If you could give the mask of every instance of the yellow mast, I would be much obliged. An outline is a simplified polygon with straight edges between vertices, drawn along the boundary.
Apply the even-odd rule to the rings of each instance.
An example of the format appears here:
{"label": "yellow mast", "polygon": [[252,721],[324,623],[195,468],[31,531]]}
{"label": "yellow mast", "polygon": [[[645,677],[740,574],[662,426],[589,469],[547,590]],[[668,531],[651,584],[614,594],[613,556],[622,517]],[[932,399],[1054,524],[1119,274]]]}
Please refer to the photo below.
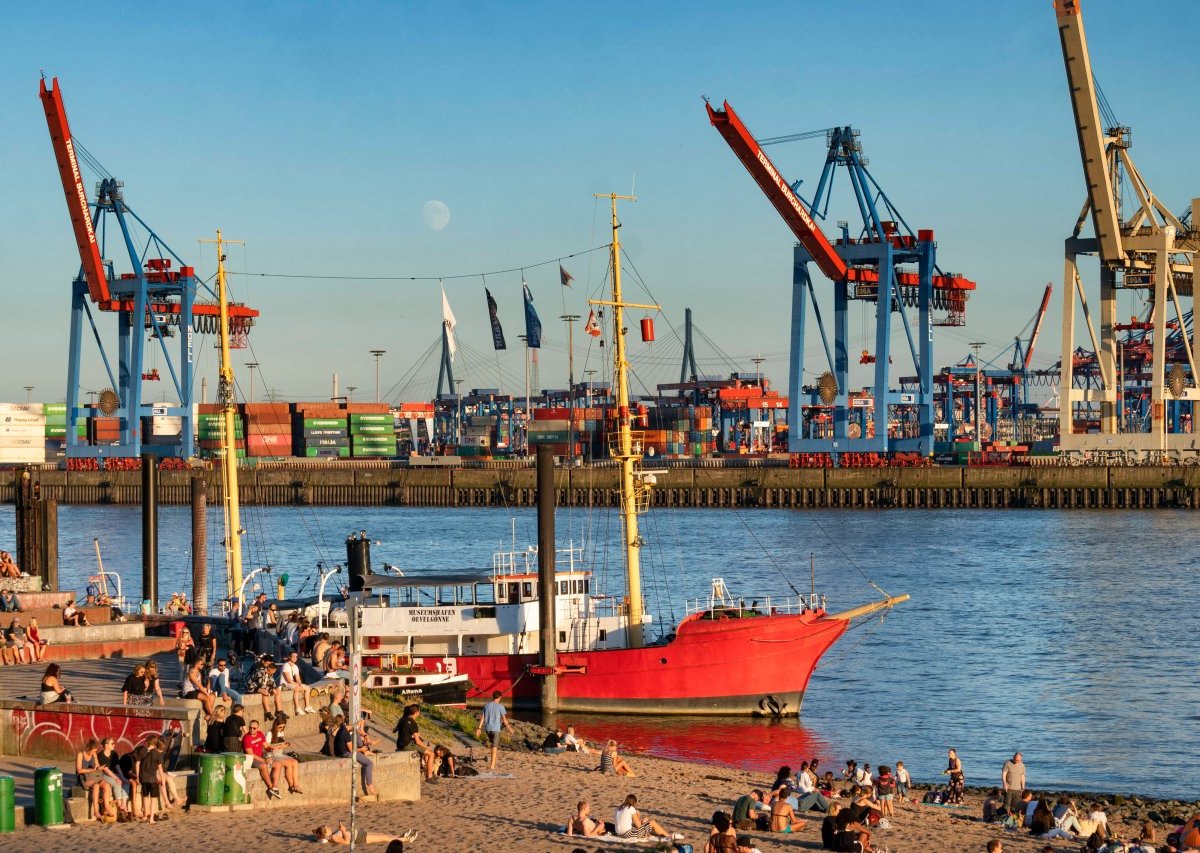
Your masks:
{"label": "yellow mast", "polygon": [[[224,499],[223,503],[226,529],[225,550],[226,575],[228,580],[228,597],[232,599],[240,594],[243,578],[241,539],[243,532],[240,522],[238,472],[236,449],[236,402],[234,390],[234,377],[230,353],[230,334],[225,264],[225,245],[231,241],[224,241],[219,228],[215,242],[218,259],[217,284],[220,313],[220,340],[221,360],[219,373],[218,400],[222,407],[224,440],[223,467]],[[239,613],[243,603],[236,601]]]}
{"label": "yellow mast", "polygon": [[624,545],[629,619],[629,647],[635,648],[643,646],[643,603],[640,576],[640,548],[642,544],[638,524],[638,494],[649,488],[640,475],[641,446],[635,447],[632,432],[623,308],[642,308],[658,310],[660,306],[626,303],[622,300],[619,232],[620,224],[617,215],[617,200],[636,201],[636,197],[613,194],[596,194],[596,198],[609,198],[611,202],[612,233],[611,256],[613,291],[613,301],[589,300],[589,304],[612,307],[614,335],[614,370],[617,388],[618,430],[616,445],[610,451],[621,467],[621,500],[625,541]]}

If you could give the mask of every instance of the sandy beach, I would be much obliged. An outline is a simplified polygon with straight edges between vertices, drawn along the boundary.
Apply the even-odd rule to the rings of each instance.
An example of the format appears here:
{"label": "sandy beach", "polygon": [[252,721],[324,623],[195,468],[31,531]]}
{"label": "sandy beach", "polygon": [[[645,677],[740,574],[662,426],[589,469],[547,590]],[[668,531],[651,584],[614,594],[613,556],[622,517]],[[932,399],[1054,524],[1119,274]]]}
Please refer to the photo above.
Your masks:
{"label": "sandy beach", "polygon": [[[363,804],[358,808],[358,826],[373,832],[401,833],[415,827],[421,836],[409,849],[444,853],[496,851],[644,850],[651,846],[612,842],[583,844],[558,832],[579,799],[589,799],[597,816],[611,821],[614,809],[629,792],[637,795],[643,814],[684,835],[684,841],[702,851],[709,819],[716,809],[728,810],[743,791],[771,782],[760,774],[639,756],[629,757],[639,777],[628,779],[594,773],[596,758],[578,754],[548,755],[505,750],[501,755],[499,778],[457,778],[424,785],[420,803]],[[142,853],[163,844],[174,851],[224,840],[261,852],[299,849],[313,844],[311,830],[320,823],[348,822],[348,809],[320,808],[175,815],[163,825],[82,825],[53,831],[31,826],[3,839],[5,851],[104,850],[119,853]],[[1040,851],[1046,842],[979,822],[981,797],[970,794],[964,810],[900,803],[890,829],[875,831],[872,842],[891,851],[982,851],[988,839],[1003,837],[1006,851]],[[812,814],[807,828],[794,835],[748,833],[761,851],[820,850],[820,815]],[[1132,836],[1136,828],[1110,817],[1110,825],[1122,839]],[[1079,843],[1054,841],[1055,851],[1079,850]]]}

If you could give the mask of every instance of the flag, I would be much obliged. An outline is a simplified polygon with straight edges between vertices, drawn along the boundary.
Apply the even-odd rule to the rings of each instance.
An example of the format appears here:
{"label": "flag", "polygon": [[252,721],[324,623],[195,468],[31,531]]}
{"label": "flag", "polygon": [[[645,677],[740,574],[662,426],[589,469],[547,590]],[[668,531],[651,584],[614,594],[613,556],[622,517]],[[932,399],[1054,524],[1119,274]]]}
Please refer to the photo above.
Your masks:
{"label": "flag", "polygon": [[497,304],[487,288],[485,288],[488,309],[493,337],[494,350],[506,350],[506,345],[504,335],[500,321],[498,317],[498,309]]}
{"label": "flag", "polygon": [[602,331],[595,314],[595,310],[591,310],[586,324],[583,330],[594,337],[599,337],[602,335]]}
{"label": "flag", "polygon": [[450,306],[443,286],[442,291],[442,305],[444,326],[446,330],[449,353],[452,360],[456,353],[456,344],[454,334],[454,329],[456,325],[456,320]]}
{"label": "flag", "polygon": [[561,284],[566,287],[570,287],[570,283],[575,279],[568,271],[566,271],[564,266],[560,262],[560,276]]}
{"label": "flag", "polygon": [[541,341],[541,324],[533,303],[533,298],[527,283],[522,282],[523,289],[526,326],[526,342],[528,347],[532,349],[540,349]]}

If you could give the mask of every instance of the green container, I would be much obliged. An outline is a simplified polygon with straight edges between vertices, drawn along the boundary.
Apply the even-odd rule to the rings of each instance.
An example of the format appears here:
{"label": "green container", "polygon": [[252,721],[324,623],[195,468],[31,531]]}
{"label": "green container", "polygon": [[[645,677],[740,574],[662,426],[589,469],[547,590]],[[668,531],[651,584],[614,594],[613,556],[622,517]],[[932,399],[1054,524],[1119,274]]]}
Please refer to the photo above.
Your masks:
{"label": "green container", "polygon": [[221,756],[224,760],[224,774],[222,792],[222,802],[227,805],[243,804],[247,802],[246,789],[246,780],[244,769],[245,755],[240,753],[226,753]]}
{"label": "green container", "polygon": [[332,428],[345,429],[347,425],[346,419],[328,418],[305,418],[303,421],[303,428],[308,429]]}
{"label": "green container", "polygon": [[355,447],[352,454],[355,457],[390,457],[395,456],[396,450],[394,446],[389,448],[381,447]]}
{"label": "green container", "polygon": [[386,424],[381,424],[368,423],[364,424],[352,424],[350,430],[351,434],[358,435],[394,435],[394,425],[390,423]]}
{"label": "green container", "polygon": [[350,422],[352,426],[369,425],[385,425],[392,428],[394,421],[391,413],[358,413],[350,415]]}
{"label": "green container", "polygon": [[348,458],[350,455],[350,447],[305,447],[305,457],[317,458],[332,457],[336,450],[336,456],[340,458]]}
{"label": "green container", "polygon": [[15,831],[15,786],[13,777],[0,776],[0,834],[11,833]]}
{"label": "green container", "polygon": [[45,436],[53,438],[61,438],[66,436],[67,431],[66,424],[58,425],[47,424],[45,428]]}
{"label": "green container", "polygon": [[197,757],[199,776],[196,802],[201,805],[210,806],[223,804],[226,770],[226,758],[224,754],[216,753],[199,753]]}
{"label": "green container", "polygon": [[65,417],[67,409],[65,401],[58,403],[44,403],[42,407],[43,409],[43,413],[48,416],[55,415]]}
{"label": "green container", "polygon": [[62,771],[57,767],[44,767],[35,769],[34,779],[35,821],[38,826],[56,826],[63,823],[64,807],[62,784]]}
{"label": "green container", "polygon": [[372,435],[354,435],[351,443],[355,446],[394,446],[396,442],[396,438],[394,434],[380,436]]}

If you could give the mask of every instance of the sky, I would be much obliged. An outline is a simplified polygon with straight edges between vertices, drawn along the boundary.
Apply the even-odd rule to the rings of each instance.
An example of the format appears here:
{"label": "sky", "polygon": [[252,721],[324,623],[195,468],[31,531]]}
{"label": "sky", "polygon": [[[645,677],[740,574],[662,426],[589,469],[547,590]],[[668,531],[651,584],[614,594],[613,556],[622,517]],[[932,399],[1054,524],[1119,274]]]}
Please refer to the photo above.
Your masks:
{"label": "sky", "polygon": [[[701,373],[761,370],[785,387],[793,236],[706,118],[702,97],[729,101],[754,133],[763,137],[849,124],[857,128],[873,175],[913,227],[936,230],[940,266],[979,282],[963,328],[935,330],[935,362],[953,364],[978,340],[985,358],[998,355],[1031,320],[1047,281],[1056,285],[1035,365],[1058,361],[1063,244],[1084,202],[1084,184],[1050,0],[982,4],[913,0],[906,3],[367,3],[57,4],[4,9],[6,31],[19,34],[0,56],[1,155],[8,186],[0,205],[0,400],[61,400],[65,394],[70,291],[78,259],[37,92],[39,75],[58,76],[74,135],[125,187],[127,204],[188,262],[210,277],[215,230],[244,243],[228,252],[234,295],[262,311],[249,348],[234,359],[244,397],[254,361],[257,398],[318,399],[331,395],[333,376],[358,399],[374,398],[375,349],[382,349],[380,391],[389,401],[429,399],[435,391],[442,283],[458,320],[457,373],[464,387],[523,392],[521,266],[543,321],[538,387],[564,387],[568,367],[562,313],[583,315],[604,284],[606,243],[608,208],[593,193],[637,193],[621,210],[628,299],[661,304],[655,343],[632,345],[640,386],[677,379],[684,308],[694,309]],[[1200,120],[1190,98],[1200,6],[1169,0],[1132,16],[1118,0],[1092,0],[1084,6],[1094,72],[1121,122],[1133,126],[1134,161],[1171,210],[1183,211],[1200,186],[1195,149]],[[786,178],[814,187],[826,155],[821,139],[768,149]],[[575,375],[603,369],[604,355],[576,325]],[[493,354],[483,287],[496,297],[510,349]],[[853,307],[851,353],[868,348],[874,307]],[[108,385],[93,344],[82,367],[85,389]],[[198,350],[197,375],[215,387],[216,357],[210,341]],[[828,225],[851,214],[843,174]],[[431,200],[445,204],[450,219],[439,231],[422,211]],[[107,314],[99,330],[113,352],[116,321]],[[557,283],[559,258],[576,280],[569,291]],[[146,389],[151,398],[171,399],[166,382]],[[1141,310],[1123,295],[1120,314]],[[127,272],[128,257],[107,252]]]}

